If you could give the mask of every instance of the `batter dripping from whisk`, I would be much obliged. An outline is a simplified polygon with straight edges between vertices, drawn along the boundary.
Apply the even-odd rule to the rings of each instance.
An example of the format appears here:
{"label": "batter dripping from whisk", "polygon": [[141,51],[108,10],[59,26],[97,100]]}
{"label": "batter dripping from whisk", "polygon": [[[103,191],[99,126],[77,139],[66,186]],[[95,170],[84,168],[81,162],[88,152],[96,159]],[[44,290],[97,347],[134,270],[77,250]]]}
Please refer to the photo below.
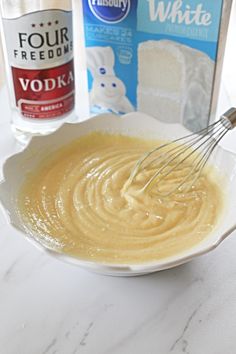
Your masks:
{"label": "batter dripping from whisk", "polygon": [[[97,133],[93,133],[76,141],[56,152],[28,176],[21,189],[18,200],[18,211],[25,225],[26,231],[34,237],[36,233],[38,241],[48,248],[87,260],[109,263],[131,264],[149,262],[171,256],[190,248],[205,239],[216,226],[222,210],[222,194],[219,187],[212,174],[203,174],[189,190],[185,192],[178,191],[164,197],[152,188],[139,193],[140,189],[150,178],[155,168],[152,164],[144,171],[137,174],[132,184],[126,183],[135,164],[143,153],[157,146],[160,142],[122,136]],[[176,180],[187,171],[183,169],[177,174],[169,174],[167,184],[171,186],[176,185]]]}

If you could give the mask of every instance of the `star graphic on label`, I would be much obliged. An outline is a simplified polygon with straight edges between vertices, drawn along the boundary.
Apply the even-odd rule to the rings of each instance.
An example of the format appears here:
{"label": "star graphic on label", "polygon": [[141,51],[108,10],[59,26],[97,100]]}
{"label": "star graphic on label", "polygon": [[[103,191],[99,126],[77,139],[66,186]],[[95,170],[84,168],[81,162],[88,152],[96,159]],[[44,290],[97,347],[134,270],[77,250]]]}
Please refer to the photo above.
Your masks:
{"label": "star graphic on label", "polygon": [[43,27],[45,25],[42,23],[40,23],[40,27]]}
{"label": "star graphic on label", "polygon": [[48,26],[51,26],[53,24],[50,22],[48,22]]}

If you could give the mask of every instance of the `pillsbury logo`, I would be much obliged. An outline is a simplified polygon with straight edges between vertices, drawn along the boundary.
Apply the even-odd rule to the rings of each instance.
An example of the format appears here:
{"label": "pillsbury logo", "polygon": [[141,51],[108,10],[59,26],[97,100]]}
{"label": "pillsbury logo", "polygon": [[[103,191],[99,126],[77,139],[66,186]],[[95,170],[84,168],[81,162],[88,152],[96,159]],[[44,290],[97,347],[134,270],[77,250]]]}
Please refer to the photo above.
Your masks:
{"label": "pillsbury logo", "polygon": [[128,14],[130,10],[130,1],[132,0],[88,0],[89,6],[93,14],[100,20],[106,23],[117,23],[125,19]]}
{"label": "pillsbury logo", "polygon": [[99,71],[101,75],[105,75],[106,73],[106,69],[102,67],[99,69]]}

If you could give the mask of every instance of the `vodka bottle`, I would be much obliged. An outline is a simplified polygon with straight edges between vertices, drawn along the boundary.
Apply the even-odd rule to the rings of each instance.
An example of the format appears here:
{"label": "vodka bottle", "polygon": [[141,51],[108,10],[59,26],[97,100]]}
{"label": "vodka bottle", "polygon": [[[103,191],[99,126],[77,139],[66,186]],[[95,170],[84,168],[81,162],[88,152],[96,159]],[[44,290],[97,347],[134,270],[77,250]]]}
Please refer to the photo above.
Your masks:
{"label": "vodka bottle", "polygon": [[16,138],[25,143],[33,135],[47,134],[54,131],[65,121],[75,121],[74,104],[75,99],[74,86],[73,41],[71,0],[0,0],[1,18],[1,30],[3,42],[3,47],[6,64],[7,78],[12,109],[11,125]]}

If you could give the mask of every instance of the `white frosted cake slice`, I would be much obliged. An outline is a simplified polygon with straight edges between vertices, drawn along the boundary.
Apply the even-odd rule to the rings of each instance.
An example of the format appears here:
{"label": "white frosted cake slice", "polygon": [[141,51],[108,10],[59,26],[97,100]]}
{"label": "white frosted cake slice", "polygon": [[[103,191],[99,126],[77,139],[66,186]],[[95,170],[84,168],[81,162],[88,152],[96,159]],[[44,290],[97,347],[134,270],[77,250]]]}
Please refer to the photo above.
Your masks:
{"label": "white frosted cake slice", "polygon": [[173,123],[181,123],[192,129],[199,129],[206,125],[208,121],[212,91],[212,84],[214,72],[214,63],[205,53],[173,41],[167,40],[160,40],[158,41],[147,41],[140,44],[138,48],[138,79],[137,100],[138,110],[150,114],[155,117],[166,122]]}
{"label": "white frosted cake slice", "polygon": [[181,117],[182,113],[181,108],[181,104],[178,98],[174,95],[169,95],[169,97],[164,94],[159,93],[152,89],[142,89],[138,88],[138,110],[144,112],[168,123],[176,123],[176,117]]}

